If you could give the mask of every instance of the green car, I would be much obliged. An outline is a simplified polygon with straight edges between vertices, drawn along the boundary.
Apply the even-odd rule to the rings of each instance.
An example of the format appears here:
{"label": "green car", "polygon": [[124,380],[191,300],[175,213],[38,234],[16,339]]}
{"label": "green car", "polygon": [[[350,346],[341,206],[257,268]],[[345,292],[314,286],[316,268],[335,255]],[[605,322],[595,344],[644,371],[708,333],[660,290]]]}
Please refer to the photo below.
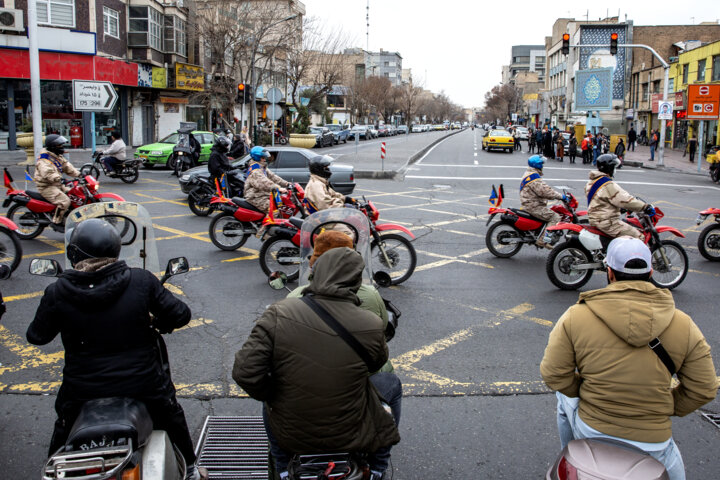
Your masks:
{"label": "green car", "polygon": [[[156,143],[142,146],[137,149],[134,155],[135,159],[140,159],[145,167],[151,167],[155,165],[159,165],[168,166],[168,162],[173,152],[173,148],[177,143],[179,134],[177,132],[169,135]],[[206,163],[209,158],[211,148],[215,141],[216,137],[212,132],[204,131],[193,131],[192,133],[201,145],[201,153],[199,159],[199,163]]]}

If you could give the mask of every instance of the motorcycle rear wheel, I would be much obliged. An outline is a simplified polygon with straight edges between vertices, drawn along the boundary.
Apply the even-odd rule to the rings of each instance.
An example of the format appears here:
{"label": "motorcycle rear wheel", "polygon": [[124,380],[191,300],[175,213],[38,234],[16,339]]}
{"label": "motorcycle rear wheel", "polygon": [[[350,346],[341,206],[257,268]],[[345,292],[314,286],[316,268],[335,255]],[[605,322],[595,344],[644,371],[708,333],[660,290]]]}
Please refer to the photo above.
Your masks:
{"label": "motorcycle rear wheel", "polygon": [[575,238],[571,240],[558,244],[550,253],[546,261],[546,272],[551,282],[557,287],[564,290],[575,290],[583,286],[589,281],[592,276],[593,270],[579,270],[573,271],[572,266],[574,265],[592,262],[592,255]]}
{"label": "motorcycle rear wheel", "polygon": [[665,265],[660,251],[660,247],[656,245],[651,249],[653,273],[650,280],[656,286],[662,288],[673,289],[682,283],[689,269],[689,262],[687,254],[682,246],[677,242],[670,240],[662,240],[661,244],[664,249],[666,257],[671,264],[669,268]]}
{"label": "motorcycle rear wheel", "polygon": [[[397,285],[409,279],[415,269],[417,261],[417,255],[413,245],[406,237],[398,234],[388,233],[380,235],[380,241],[383,245],[382,249],[377,241],[373,240],[371,244],[371,264],[372,272],[384,271],[390,275],[392,285]],[[390,263],[389,265],[382,250],[387,254]]]}
{"label": "motorcycle rear wheel", "polygon": [[[703,229],[698,239],[698,248],[702,256],[708,260],[713,261],[720,261],[720,223],[716,223],[709,225]],[[712,230],[716,230],[714,234]]]}
{"label": "motorcycle rear wheel", "polygon": [[0,265],[7,265],[10,269],[11,272],[15,271],[19,265],[22,258],[22,247],[18,236],[12,231],[4,227],[0,226]]}
{"label": "motorcycle rear wheel", "polygon": [[247,230],[253,227],[249,224],[238,221],[231,213],[223,212],[213,217],[209,227],[209,235],[213,244],[220,249],[226,251],[233,251],[243,246],[251,234],[243,233],[232,232],[232,230]]}
{"label": "motorcycle rear wheel", "polygon": [[39,215],[29,210],[26,205],[21,205],[16,203],[10,207],[7,213],[7,218],[14,222],[18,226],[18,230],[15,231],[18,237],[24,240],[27,240],[35,238],[41,234],[45,227],[38,222],[38,217]]}
{"label": "motorcycle rear wheel", "polygon": [[188,205],[190,209],[195,215],[203,217],[207,216],[216,209],[209,205],[204,206],[197,203],[197,202],[192,195],[188,195]]}
{"label": "motorcycle rear wheel", "polygon": [[[515,243],[507,243],[508,240],[516,239],[521,240],[522,234],[515,227],[507,223],[501,221],[493,224],[486,233],[485,240],[488,250],[497,257],[502,258],[509,258],[518,253],[521,249],[523,244],[521,242]],[[500,243],[504,241],[505,243]]]}
{"label": "motorcycle rear wheel", "polygon": [[278,237],[272,237],[263,243],[259,252],[259,259],[260,265],[264,273],[269,276],[273,272],[277,271],[284,272],[287,276],[288,281],[295,281],[299,277],[300,255],[300,248],[289,239]]}
{"label": "motorcycle rear wheel", "polygon": [[139,171],[138,167],[134,167],[131,171],[125,170],[121,177],[120,177],[123,182],[126,183],[131,184],[137,181],[139,177]]}

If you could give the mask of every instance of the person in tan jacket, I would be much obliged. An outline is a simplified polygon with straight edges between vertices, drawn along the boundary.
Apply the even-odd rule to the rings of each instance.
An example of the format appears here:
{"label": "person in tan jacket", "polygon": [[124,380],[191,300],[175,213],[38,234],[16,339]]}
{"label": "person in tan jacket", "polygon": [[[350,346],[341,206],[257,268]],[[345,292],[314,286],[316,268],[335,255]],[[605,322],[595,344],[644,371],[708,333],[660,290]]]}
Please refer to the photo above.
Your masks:
{"label": "person in tan jacket", "polygon": [[286,193],[290,183],[280,177],[267,169],[267,160],[270,156],[269,151],[261,147],[257,146],[252,148],[250,153],[252,160],[248,168],[248,175],[245,182],[244,193],[245,200],[261,211],[268,213],[270,204],[270,195],[274,189],[278,189],[282,193]]}
{"label": "person in tan jacket", "polygon": [[69,189],[63,185],[63,173],[75,177],[79,177],[80,173],[64,156],[64,145],[69,141],[60,135],[53,134],[46,136],[45,147],[41,151],[36,160],[34,179],[40,194],[49,202],[57,206],[52,221],[57,224],[63,223],[65,213],[72,203],[66,193]]}
{"label": "person in tan jacket", "polygon": [[[539,155],[533,155],[528,160],[528,168],[525,172],[521,181],[520,188],[520,198],[522,209],[537,218],[546,222],[543,231],[548,226],[557,224],[560,220],[560,215],[556,213],[547,206],[548,200],[566,200],[566,196],[558,192],[551,187],[542,179],[544,162],[544,158]],[[543,247],[551,248],[552,238],[548,237],[546,242],[541,232],[536,243],[538,246]]]}
{"label": "person in tan jacket", "polygon": [[309,168],[311,175],[305,189],[305,204],[310,214],[330,208],[339,208],[344,207],[346,203],[355,203],[355,200],[336,191],[329,185],[329,179],[331,175],[330,166],[332,162],[329,157],[320,155],[311,159],[309,163]]}
{"label": "person in tan jacket", "polygon": [[597,158],[597,169],[589,172],[589,181],[586,185],[585,189],[588,205],[588,216],[590,224],[610,236],[615,238],[625,235],[643,240],[643,234],[636,228],[621,220],[620,215],[622,209],[634,212],[644,212],[650,215],[655,215],[655,210],[653,206],[635,198],[615,183],[612,179],[615,169],[620,163],[616,156],[611,154],[603,154]]}
{"label": "person in tan jacket", "polygon": [[[551,332],[540,367],[541,374],[547,386],[556,391],[559,434],[563,448],[573,439],[597,437],[613,438],[633,445],[645,451],[664,464],[672,480],[685,479],[684,467],[680,453],[672,437],[672,416],[685,416],[714,399],[719,385],[709,346],[700,330],[688,315],[676,308],[670,291],[656,287],[649,281],[652,273],[651,252],[641,240],[621,236],[610,243],[606,260],[609,286],[582,293],[578,302],[564,313]],[[673,387],[671,369],[676,371],[678,383]],[[663,359],[662,350],[668,355]]]}

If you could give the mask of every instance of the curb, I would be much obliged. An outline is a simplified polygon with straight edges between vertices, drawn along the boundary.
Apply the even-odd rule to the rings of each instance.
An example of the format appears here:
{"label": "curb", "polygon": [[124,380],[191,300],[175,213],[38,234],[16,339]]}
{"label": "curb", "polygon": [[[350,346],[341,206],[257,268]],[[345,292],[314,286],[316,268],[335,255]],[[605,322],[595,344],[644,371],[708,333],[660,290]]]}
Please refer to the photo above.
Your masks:
{"label": "curb", "polygon": [[437,139],[422,149],[411,156],[410,156],[408,160],[396,173],[402,175],[404,174],[408,167],[416,162],[425,155],[428,151],[441,142],[453,135],[460,133],[464,131],[464,129],[460,129],[460,130],[450,133],[442,137]]}
{"label": "curb", "polygon": [[354,172],[355,178],[368,179],[384,179],[393,180],[398,173],[398,171],[390,170],[386,170],[378,171],[374,170],[370,171],[361,170],[359,171],[357,170]]}

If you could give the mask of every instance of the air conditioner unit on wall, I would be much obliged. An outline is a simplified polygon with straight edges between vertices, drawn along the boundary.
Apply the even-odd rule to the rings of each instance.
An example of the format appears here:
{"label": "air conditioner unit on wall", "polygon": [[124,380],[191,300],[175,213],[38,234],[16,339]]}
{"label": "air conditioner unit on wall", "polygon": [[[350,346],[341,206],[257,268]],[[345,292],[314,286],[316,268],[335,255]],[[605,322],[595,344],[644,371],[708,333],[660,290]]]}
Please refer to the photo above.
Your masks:
{"label": "air conditioner unit on wall", "polygon": [[0,31],[15,31],[24,32],[23,11],[18,9],[0,8]]}

